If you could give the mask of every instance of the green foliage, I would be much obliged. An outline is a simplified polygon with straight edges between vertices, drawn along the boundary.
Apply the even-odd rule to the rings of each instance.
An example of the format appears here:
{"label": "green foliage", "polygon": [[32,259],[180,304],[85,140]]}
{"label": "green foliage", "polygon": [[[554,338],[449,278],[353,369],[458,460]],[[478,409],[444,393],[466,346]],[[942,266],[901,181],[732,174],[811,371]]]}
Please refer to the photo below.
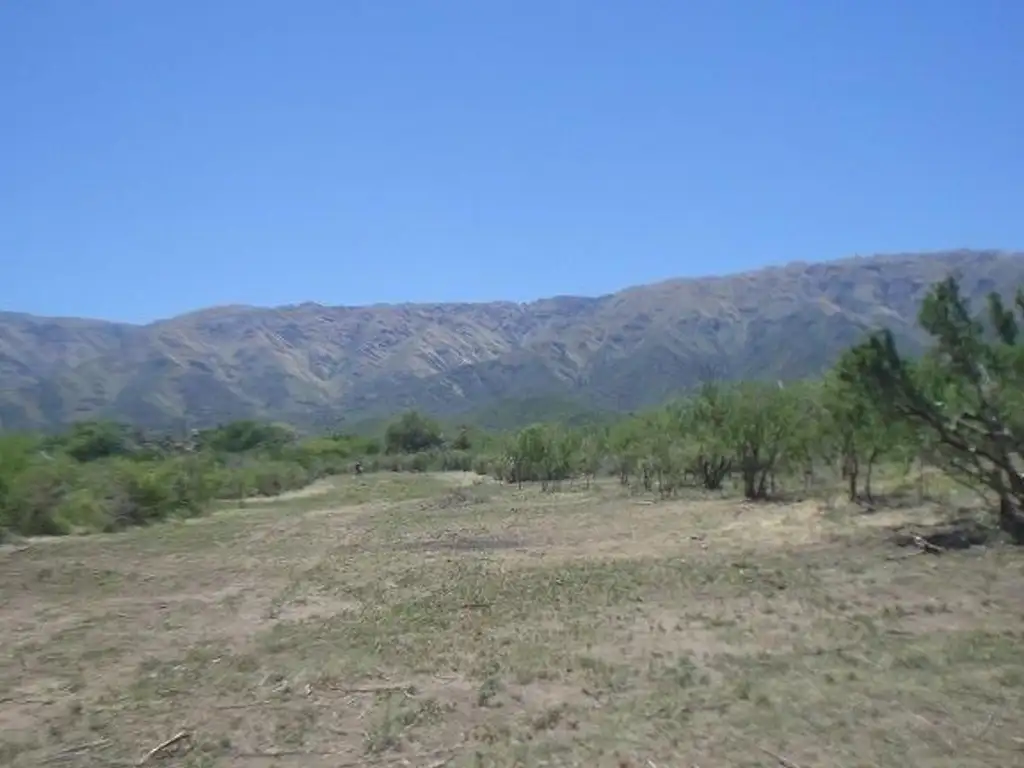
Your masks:
{"label": "green foliage", "polygon": [[61,512],[61,502],[68,491],[77,486],[83,470],[77,461],[65,456],[54,459],[33,456],[16,472],[5,471],[4,490],[0,512],[0,527],[26,535],[56,535],[69,532],[72,524]]}
{"label": "green foliage", "polygon": [[240,421],[200,434],[196,443],[176,441],[165,435],[141,435],[123,426],[100,422],[76,424],[67,434],[44,439],[14,434],[0,435],[0,530],[25,535],[53,535],[93,531],[112,531],[128,526],[202,514],[215,499],[271,495],[304,486],[322,476],[350,470],[354,462],[380,453],[380,444],[370,438],[338,435],[299,442],[291,431],[279,426]]}
{"label": "green foliage", "polygon": [[134,446],[130,427],[112,421],[84,421],[73,424],[68,433],[48,442],[47,447],[53,450],[62,451],[80,462],[87,462],[114,456],[122,456],[128,454]]}
{"label": "green foliage", "polygon": [[[982,492],[994,493],[999,505],[999,523],[1015,540],[1024,543],[1024,475],[1024,408],[1024,350],[1019,343],[1019,322],[1013,308],[1007,308],[998,293],[989,296],[987,318],[975,317],[954,276],[934,286],[922,304],[919,323],[935,339],[932,349],[917,363],[908,362],[898,351],[890,331],[877,332],[851,352],[851,367],[841,376],[848,385],[861,388],[866,397],[875,399],[886,417],[915,431],[928,458],[950,474]],[[1024,320],[1024,289],[1018,290],[1014,304],[1017,311]]]}
{"label": "green foliage", "polygon": [[735,458],[728,441],[731,401],[730,394],[710,381],[704,385],[682,413],[681,432],[690,438],[687,462],[691,470],[696,473],[702,486],[708,490],[719,490],[732,469]]}
{"label": "green foliage", "polygon": [[519,431],[509,442],[507,450],[508,464],[512,479],[520,484],[525,481],[540,481],[544,489],[555,486],[573,476],[580,468],[580,452],[583,437],[579,433],[557,425],[536,424]]}
{"label": "green foliage", "polygon": [[459,427],[458,433],[452,443],[452,447],[454,450],[467,451],[471,449],[472,445],[472,438],[470,428],[466,426]]}
{"label": "green foliage", "polygon": [[898,420],[888,417],[873,393],[866,387],[858,372],[863,352],[863,347],[855,347],[846,352],[826,376],[822,390],[823,418],[821,422],[823,449],[840,464],[842,476],[848,481],[848,497],[852,502],[861,496],[860,480],[864,475],[863,495],[868,501],[872,499],[872,472],[879,461],[906,451],[911,445],[912,433]]}
{"label": "green foliage", "polygon": [[409,454],[439,448],[444,442],[444,438],[438,422],[415,411],[410,411],[403,414],[386,428],[384,441],[386,453],[391,454]]}
{"label": "green foliage", "polygon": [[762,383],[746,383],[731,390],[729,416],[726,422],[726,429],[742,479],[745,496],[750,499],[762,499],[768,496],[769,484],[788,450],[796,446],[801,436],[801,413],[798,400],[791,391],[781,386]]}
{"label": "green foliage", "polygon": [[461,416],[462,423],[474,426],[483,431],[499,432],[514,431],[534,423],[557,423],[569,428],[580,429],[596,426],[606,426],[617,418],[617,414],[591,407],[587,403],[556,396],[536,396],[521,398],[506,398],[487,406],[475,409]]}
{"label": "green foliage", "polygon": [[10,490],[10,483],[31,464],[33,456],[39,449],[40,444],[39,440],[32,436],[18,433],[0,434],[0,505]]}
{"label": "green foliage", "polygon": [[283,451],[284,456],[292,455],[300,462],[318,461],[329,464],[340,464],[347,461],[378,455],[381,451],[380,443],[372,438],[347,434],[336,434],[329,437],[312,438],[291,447],[289,451]]}
{"label": "green foliage", "polygon": [[200,448],[214,451],[230,453],[243,453],[256,450],[274,451],[294,442],[296,438],[295,433],[287,427],[281,425],[262,423],[250,420],[240,420],[225,424],[213,429],[205,430],[199,433],[197,443]]}
{"label": "green foliage", "polygon": [[622,484],[669,496],[685,485],[716,491],[735,479],[747,499],[763,499],[773,494],[779,475],[812,477],[816,466],[832,464],[847,481],[850,500],[872,499],[872,474],[879,462],[927,462],[998,495],[1001,525],[1012,532],[1024,525],[1019,511],[1024,501],[1024,353],[1018,343],[1020,322],[1024,321],[1024,291],[1014,301],[1019,318],[995,294],[990,298],[986,322],[972,316],[953,277],[936,285],[921,307],[920,322],[936,343],[918,362],[910,363],[897,354],[891,333],[881,332],[847,351],[820,382],[706,384],[698,392],[665,407],[620,420],[606,429],[577,430],[549,424],[535,424],[512,435],[489,465],[496,477],[519,482],[536,480],[549,489],[572,477],[589,477],[604,467],[616,472]]}

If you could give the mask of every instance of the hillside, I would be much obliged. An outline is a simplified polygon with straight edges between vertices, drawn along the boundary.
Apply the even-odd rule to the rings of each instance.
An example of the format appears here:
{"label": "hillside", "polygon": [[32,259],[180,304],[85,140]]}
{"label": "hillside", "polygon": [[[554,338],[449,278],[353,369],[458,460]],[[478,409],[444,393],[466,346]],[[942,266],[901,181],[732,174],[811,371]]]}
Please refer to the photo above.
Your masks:
{"label": "hillside", "polygon": [[823,263],[801,263],[722,277],[671,280],[595,298],[556,297],[523,304],[509,302],[328,307],[312,303],[268,309],[239,306],[212,308],[141,326],[0,312],[0,426],[6,428],[49,427],[84,417],[114,417],[153,427],[202,426],[233,418],[270,417],[312,429],[415,407],[445,416],[494,407],[502,400],[553,398],[605,409],[631,409],[658,402],[712,370],[728,378],[801,376],[818,372],[868,328],[887,325],[911,348],[923,341],[914,323],[919,300],[930,285],[955,270],[963,276],[965,293],[977,299],[990,290],[1024,284],[1024,254],[989,251],[959,251],[856,258]]}

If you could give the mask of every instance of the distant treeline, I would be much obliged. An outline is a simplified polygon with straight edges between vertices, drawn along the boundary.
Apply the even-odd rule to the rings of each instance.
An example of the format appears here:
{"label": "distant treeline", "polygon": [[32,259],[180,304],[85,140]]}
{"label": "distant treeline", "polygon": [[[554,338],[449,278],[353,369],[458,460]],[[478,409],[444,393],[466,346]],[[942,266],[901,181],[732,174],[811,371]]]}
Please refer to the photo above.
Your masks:
{"label": "distant treeline", "polygon": [[128,425],[107,421],[81,421],[60,435],[0,433],[0,531],[31,535],[115,530],[168,518],[193,516],[205,512],[213,500],[268,496],[299,488],[325,476],[356,471],[450,469],[471,469],[471,434],[465,429],[446,439],[436,421],[409,412],[389,425],[381,439],[341,433],[304,439],[287,426],[241,420],[181,437],[136,429]]}
{"label": "distant treeline", "polygon": [[345,472],[459,470],[488,474],[508,483],[538,482],[545,488],[558,488],[566,481],[614,474],[623,486],[668,497],[687,485],[715,492],[731,485],[749,499],[766,499],[781,488],[823,474],[844,479],[850,500],[871,499],[873,471],[880,463],[935,466],[988,498],[1000,527],[1018,541],[1024,541],[1024,362],[1018,324],[1024,319],[1024,291],[1009,307],[994,293],[982,318],[973,314],[953,277],[932,287],[918,318],[935,343],[919,360],[903,359],[888,331],[877,331],[852,348],[820,380],[783,383],[707,381],[698,391],[659,409],[617,418],[551,420],[514,430],[486,431],[466,425],[447,429],[429,416],[409,411],[388,422],[378,437],[348,433],[303,438],[286,426],[241,420],[176,439],[109,422],[84,422],[57,436],[10,434],[0,436],[0,529],[27,535],[112,530],[162,519],[201,514],[214,500],[278,494],[326,476]]}

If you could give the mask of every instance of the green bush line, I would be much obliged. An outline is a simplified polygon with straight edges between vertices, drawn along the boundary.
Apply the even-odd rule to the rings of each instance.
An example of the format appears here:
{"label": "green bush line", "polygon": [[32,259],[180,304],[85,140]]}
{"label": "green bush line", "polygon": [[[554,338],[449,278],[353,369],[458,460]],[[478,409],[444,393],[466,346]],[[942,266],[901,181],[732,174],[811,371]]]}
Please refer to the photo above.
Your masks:
{"label": "green bush line", "polygon": [[[189,518],[207,513],[216,501],[272,496],[304,487],[321,478],[354,471],[377,472],[470,471],[479,458],[466,450],[449,449],[442,443],[421,452],[385,454],[376,441],[348,436],[322,437],[301,440],[275,426],[241,421],[176,442],[162,436],[144,438],[123,425],[103,422],[81,422],[64,435],[53,437],[19,434],[0,434],[0,538],[11,533],[26,536],[110,532],[173,518]],[[225,440],[224,435],[247,429],[267,431],[259,439]]]}

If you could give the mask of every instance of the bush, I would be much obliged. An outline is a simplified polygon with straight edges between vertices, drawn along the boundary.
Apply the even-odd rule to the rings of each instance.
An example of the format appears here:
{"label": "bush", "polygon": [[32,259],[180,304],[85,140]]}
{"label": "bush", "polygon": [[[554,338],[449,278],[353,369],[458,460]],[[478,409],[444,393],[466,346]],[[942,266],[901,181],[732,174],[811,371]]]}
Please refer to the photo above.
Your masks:
{"label": "bush", "polygon": [[385,434],[385,446],[387,454],[412,454],[437,448],[443,445],[444,441],[440,426],[437,422],[414,411],[410,411],[402,415],[398,420],[388,425]]}
{"label": "bush", "polygon": [[197,454],[153,460],[143,460],[115,457],[80,463],[67,456],[48,458],[36,456],[19,463],[15,471],[13,462],[7,462],[0,489],[0,530],[9,530],[24,535],[60,535],[75,532],[118,530],[130,526],[143,525],[171,518],[191,517],[204,513],[214,499],[274,494],[306,485],[317,476],[318,468],[311,469],[296,461],[247,459],[230,466],[209,455]]}
{"label": "bush", "polygon": [[64,497],[80,482],[81,470],[77,463],[69,459],[45,459],[37,457],[24,467],[22,471],[5,479],[5,490],[0,518],[0,525],[25,536],[42,535],[61,535],[71,531],[75,521],[69,510],[60,510]]}
{"label": "bush", "polygon": [[399,471],[462,470],[471,468],[474,459],[469,452],[444,450],[433,436],[433,422],[416,418],[404,424],[425,427],[427,437],[406,434],[404,439],[435,446],[416,453],[381,454],[379,442],[368,438],[341,434],[301,441],[285,428],[253,422],[236,422],[198,434],[197,447],[191,441],[179,442],[166,435],[147,435],[118,424],[86,421],[71,428],[68,433],[43,440],[27,435],[0,435],[0,538],[8,531],[26,535],[54,535],[94,531],[111,531],[173,518],[191,517],[206,512],[214,500],[274,495],[302,487],[322,477],[349,471],[360,460],[365,470],[384,469]]}

